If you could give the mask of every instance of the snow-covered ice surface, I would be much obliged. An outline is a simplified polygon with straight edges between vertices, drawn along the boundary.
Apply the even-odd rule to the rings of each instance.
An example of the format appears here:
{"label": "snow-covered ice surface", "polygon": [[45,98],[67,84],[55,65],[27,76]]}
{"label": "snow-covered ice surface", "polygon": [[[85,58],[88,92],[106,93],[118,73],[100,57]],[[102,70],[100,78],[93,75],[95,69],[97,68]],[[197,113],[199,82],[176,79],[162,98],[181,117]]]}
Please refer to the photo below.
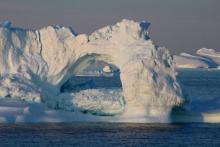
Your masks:
{"label": "snow-covered ice surface", "polygon": [[[50,26],[37,30],[27,30],[13,27],[9,21],[0,26],[0,74],[1,122],[55,122],[78,121],[100,121],[123,122],[170,122],[170,115],[175,108],[184,109],[184,105],[187,101],[182,94],[182,90],[176,80],[176,73],[172,58],[167,49],[155,46],[148,35],[148,31],[149,23],[145,21],[140,22],[136,22],[129,20],[124,20],[112,26],[107,26],[96,31],[90,35],[82,34],[76,34],[72,29],[61,26]],[[94,86],[94,82],[80,83],[79,88],[74,91],[65,91],[64,85],[75,75],[83,75],[83,72],[95,62],[103,62],[112,67],[112,73],[101,72],[101,76],[112,76],[119,73],[121,88],[104,88],[100,87],[96,88],[89,88]],[[100,75],[100,71],[98,73],[93,75]],[[84,89],[80,89],[81,85]]]}
{"label": "snow-covered ice surface", "polygon": [[196,55],[191,55],[186,53],[182,53],[179,55],[174,55],[174,60],[177,67],[178,68],[218,68],[219,70],[220,66],[220,53],[215,51],[216,50],[212,49],[203,48],[198,50],[197,49]]}

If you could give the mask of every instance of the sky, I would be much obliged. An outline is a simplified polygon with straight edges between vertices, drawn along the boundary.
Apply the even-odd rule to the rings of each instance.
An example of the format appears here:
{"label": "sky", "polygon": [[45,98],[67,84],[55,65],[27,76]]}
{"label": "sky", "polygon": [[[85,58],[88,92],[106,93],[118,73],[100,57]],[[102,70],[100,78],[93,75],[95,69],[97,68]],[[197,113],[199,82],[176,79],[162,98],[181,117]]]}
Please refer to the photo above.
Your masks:
{"label": "sky", "polygon": [[155,44],[169,48],[172,54],[177,54],[182,52],[193,53],[198,49],[203,47],[215,49],[220,52],[220,0],[0,0],[0,22],[8,20],[12,21],[13,25],[16,26],[35,29],[54,24],[60,24],[71,27],[78,33],[84,33],[89,34],[103,26],[112,25],[124,18],[131,19],[137,21],[146,20],[151,22],[150,32],[150,36]]}

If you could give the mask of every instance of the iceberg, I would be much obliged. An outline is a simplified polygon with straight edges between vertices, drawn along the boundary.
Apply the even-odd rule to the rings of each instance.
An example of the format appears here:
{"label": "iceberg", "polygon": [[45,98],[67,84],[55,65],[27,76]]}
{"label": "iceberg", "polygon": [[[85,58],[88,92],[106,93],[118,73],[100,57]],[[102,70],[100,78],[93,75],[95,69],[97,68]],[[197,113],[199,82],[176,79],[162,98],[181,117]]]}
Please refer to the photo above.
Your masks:
{"label": "iceberg", "polygon": [[[76,34],[73,29],[62,26],[50,26],[42,28],[38,30],[31,30],[13,27],[9,21],[0,26],[0,99],[21,99],[27,102],[43,104],[50,108],[57,109],[82,115],[83,118],[94,116],[95,120],[101,120],[104,114],[104,121],[122,121],[145,122],[154,121],[161,122],[163,117],[168,122],[171,111],[175,107],[183,107],[187,100],[183,97],[181,89],[176,80],[176,72],[172,57],[166,48],[154,45],[148,34],[148,28],[150,24],[147,21],[137,22],[125,19],[113,25],[104,27],[94,32],[90,35],[84,34]],[[93,89],[83,90],[76,92],[62,92],[61,88],[71,77],[80,73],[84,69],[90,66],[95,61],[102,61],[108,64],[107,66],[113,65],[119,69],[120,77],[122,89]],[[104,70],[109,72],[109,68]]]}
{"label": "iceberg", "polygon": [[219,67],[220,63],[220,52],[218,52],[213,49],[202,48],[198,50],[197,51],[196,53],[201,56],[211,60],[216,64],[217,68],[219,68],[220,66]]}
{"label": "iceberg", "polygon": [[174,55],[174,61],[177,68],[218,68],[219,70],[220,60],[220,53],[215,51],[214,49],[200,48],[202,49],[197,50],[196,55],[192,55],[187,53],[182,53],[179,55]]}
{"label": "iceberg", "polygon": [[203,57],[198,56],[185,53],[181,53],[180,55],[174,55],[174,59],[175,63],[178,68],[209,68],[211,63],[211,61],[210,60]]}

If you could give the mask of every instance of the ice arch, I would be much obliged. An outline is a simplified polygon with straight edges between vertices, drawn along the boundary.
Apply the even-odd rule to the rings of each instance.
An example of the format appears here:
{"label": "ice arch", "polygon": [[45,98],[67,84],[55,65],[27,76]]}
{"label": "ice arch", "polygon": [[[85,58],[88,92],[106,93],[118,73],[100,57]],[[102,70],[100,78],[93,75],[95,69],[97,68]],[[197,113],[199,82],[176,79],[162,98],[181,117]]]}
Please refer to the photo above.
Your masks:
{"label": "ice arch", "polygon": [[[120,72],[119,68],[115,65],[113,64],[112,59],[111,57],[107,55],[91,54],[86,54],[86,55],[79,58],[73,65],[71,71],[72,69],[72,77],[64,83],[61,87],[60,91],[63,92],[76,92],[81,90],[94,89],[104,89],[102,88],[113,90],[117,88],[121,90],[122,85],[121,84],[120,76]],[[108,67],[108,71],[103,69],[107,67]]]}
{"label": "ice arch", "polygon": [[92,64],[93,64],[94,61],[102,61],[110,65],[113,65],[112,58],[110,56],[106,55],[102,55],[93,53],[94,54],[86,54],[85,56],[81,57],[73,64],[72,71],[73,75],[81,74],[80,73],[81,71]]}
{"label": "ice arch", "polygon": [[[69,79],[74,71],[77,71],[76,66],[83,57],[91,57],[91,55],[96,55],[95,58],[100,58],[104,61],[116,65],[120,70],[120,77],[122,82],[123,92],[125,99],[126,105],[124,114],[127,115],[142,116],[157,115],[165,112],[169,112],[174,106],[180,106],[184,104],[184,100],[182,96],[181,90],[175,78],[175,70],[172,62],[172,58],[167,49],[155,46],[148,35],[148,31],[149,23],[144,21],[140,22],[140,23],[129,20],[122,20],[122,21],[112,26],[108,26],[98,30],[90,35],[81,34],[75,35],[71,29],[59,26],[51,26],[43,28],[39,30],[28,30],[12,28],[9,26],[4,26],[0,27],[0,75],[11,74],[18,74],[22,77],[27,73],[31,74],[29,80],[40,87],[44,86],[45,90],[45,82],[57,89],[55,93],[59,96],[59,89],[65,81]],[[32,76],[40,78],[41,82],[36,82]]]}

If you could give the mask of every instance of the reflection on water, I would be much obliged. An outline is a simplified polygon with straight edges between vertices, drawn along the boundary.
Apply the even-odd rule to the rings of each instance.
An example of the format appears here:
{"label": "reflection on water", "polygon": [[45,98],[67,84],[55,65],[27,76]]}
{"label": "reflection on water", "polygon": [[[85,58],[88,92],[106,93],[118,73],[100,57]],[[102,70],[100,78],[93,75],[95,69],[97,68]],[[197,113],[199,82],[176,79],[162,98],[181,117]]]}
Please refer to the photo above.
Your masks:
{"label": "reflection on water", "polygon": [[74,123],[70,124],[3,124],[0,125],[0,146],[6,147],[8,146],[12,147],[21,146],[35,146],[37,147],[42,146],[53,147],[60,146],[64,147],[73,146],[117,146],[173,146],[201,146],[199,147],[208,146],[220,146],[220,124],[140,124],[118,123]]}

